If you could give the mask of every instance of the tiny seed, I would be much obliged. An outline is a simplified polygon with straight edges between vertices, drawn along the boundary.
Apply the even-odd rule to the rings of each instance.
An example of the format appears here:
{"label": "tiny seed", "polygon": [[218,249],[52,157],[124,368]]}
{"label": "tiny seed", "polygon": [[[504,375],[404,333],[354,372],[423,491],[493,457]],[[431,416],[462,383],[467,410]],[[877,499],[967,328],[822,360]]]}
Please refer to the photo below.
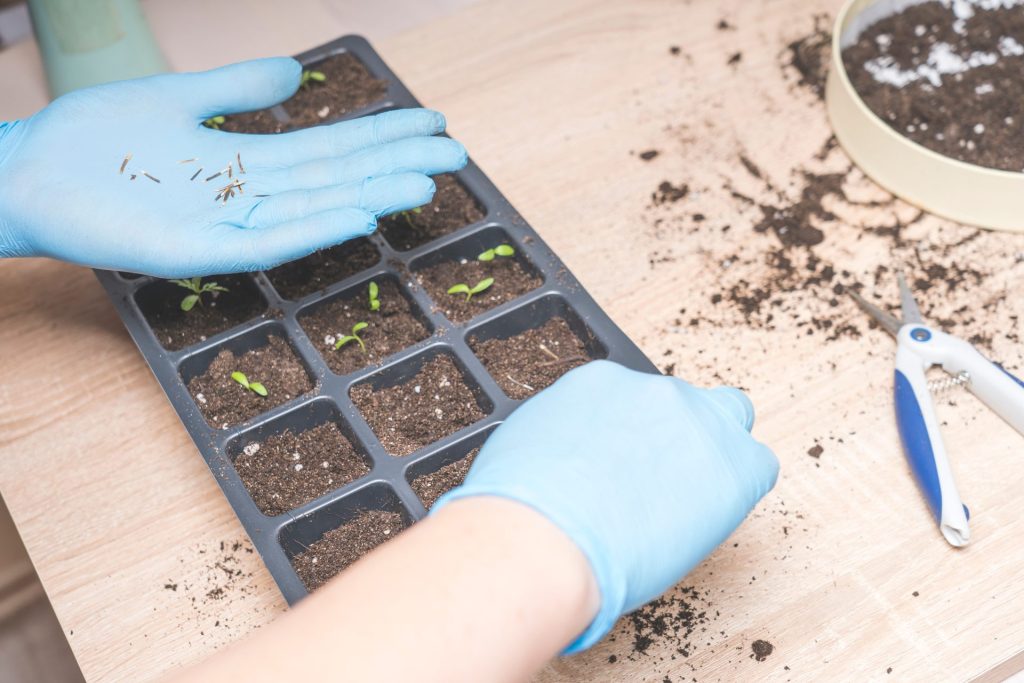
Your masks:
{"label": "tiny seed", "polygon": [[244,165],[243,165],[240,157],[240,153],[236,153],[236,158],[238,166],[239,172],[239,173],[243,174],[246,173]]}
{"label": "tiny seed", "polygon": [[190,181],[194,181],[202,171],[204,169],[201,167],[191,176]]}
{"label": "tiny seed", "polygon": [[147,172],[145,171],[141,171],[142,175],[157,183],[161,183],[161,181]]}
{"label": "tiny seed", "polygon": [[127,165],[132,157],[132,153],[128,153],[124,158],[120,167],[119,174],[123,174],[125,170]]}

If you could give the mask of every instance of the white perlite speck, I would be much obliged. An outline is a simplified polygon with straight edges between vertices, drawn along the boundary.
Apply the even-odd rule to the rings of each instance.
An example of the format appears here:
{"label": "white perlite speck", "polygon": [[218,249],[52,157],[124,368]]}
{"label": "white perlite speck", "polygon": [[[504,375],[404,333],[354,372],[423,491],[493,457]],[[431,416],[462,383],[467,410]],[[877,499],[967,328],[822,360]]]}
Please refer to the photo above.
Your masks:
{"label": "white perlite speck", "polygon": [[207,404],[207,400],[204,395],[205,394],[199,393],[197,393],[195,397],[198,402],[203,405]]}
{"label": "white perlite speck", "polygon": [[300,463],[299,463],[294,466],[295,471],[298,472],[302,470],[303,469],[303,465]]}
{"label": "white perlite speck", "polygon": [[985,127],[983,124],[979,123],[974,126],[973,130],[975,134],[980,135],[984,133],[985,131]]}
{"label": "white perlite speck", "polygon": [[436,418],[439,420],[443,419],[443,413],[442,409],[438,408],[435,408],[434,411]]}
{"label": "white perlite speck", "polygon": [[325,335],[324,342],[326,346],[333,346],[336,342],[336,337],[333,335],[327,334],[329,335]]}
{"label": "white perlite speck", "polygon": [[243,453],[247,456],[252,456],[260,450],[260,443],[251,443],[243,448]]}
{"label": "white perlite speck", "polygon": [[325,118],[330,112],[330,106],[325,106],[316,112],[319,118]]}
{"label": "white perlite speck", "polygon": [[[925,64],[918,65],[915,69],[901,69],[893,57],[886,55],[867,61],[864,66],[877,82],[900,88],[924,79],[933,86],[939,88],[942,84],[942,76],[959,75],[978,67],[994,65],[999,59],[999,55],[994,53],[975,51],[965,58],[956,52],[955,48],[948,43],[943,42],[932,45]],[[1020,45],[1011,39],[1004,39],[1011,41],[1013,45],[1024,50]],[[1004,56],[1008,56],[1001,42],[1000,49]],[[1007,42],[1005,49],[1011,49],[1011,43]]]}
{"label": "white perlite speck", "polygon": [[976,87],[975,91],[977,95],[982,95],[989,94],[995,91],[994,85],[990,83],[986,83]]}

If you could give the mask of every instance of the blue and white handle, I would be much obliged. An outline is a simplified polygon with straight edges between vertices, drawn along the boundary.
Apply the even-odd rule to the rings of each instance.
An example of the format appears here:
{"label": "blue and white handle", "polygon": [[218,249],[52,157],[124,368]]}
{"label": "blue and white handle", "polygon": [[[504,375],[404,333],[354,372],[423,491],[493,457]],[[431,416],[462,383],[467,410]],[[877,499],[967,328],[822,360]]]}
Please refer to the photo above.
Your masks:
{"label": "blue and white handle", "polygon": [[954,546],[965,546],[969,540],[968,513],[957,492],[947,454],[938,429],[938,424],[924,372],[933,365],[940,365],[954,376],[966,371],[969,377],[968,388],[1014,428],[1024,435],[1024,383],[980,354],[972,345],[960,339],[920,324],[908,324],[901,329],[898,336],[895,391],[897,419],[906,457],[944,537]]}

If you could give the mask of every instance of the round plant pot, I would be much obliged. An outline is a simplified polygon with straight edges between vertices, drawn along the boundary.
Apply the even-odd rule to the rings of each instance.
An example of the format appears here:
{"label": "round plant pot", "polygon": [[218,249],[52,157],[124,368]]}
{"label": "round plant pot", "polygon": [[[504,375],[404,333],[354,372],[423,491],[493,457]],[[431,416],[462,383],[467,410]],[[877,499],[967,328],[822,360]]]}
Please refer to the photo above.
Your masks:
{"label": "round plant pot", "polygon": [[838,15],[833,29],[831,66],[826,89],[827,111],[837,139],[852,160],[873,180],[897,196],[931,213],[973,226],[1024,233],[1024,174],[981,167],[938,154],[901,135],[870,110],[854,88],[843,63],[842,50],[851,44],[868,25],[917,3],[913,0],[849,0]]}

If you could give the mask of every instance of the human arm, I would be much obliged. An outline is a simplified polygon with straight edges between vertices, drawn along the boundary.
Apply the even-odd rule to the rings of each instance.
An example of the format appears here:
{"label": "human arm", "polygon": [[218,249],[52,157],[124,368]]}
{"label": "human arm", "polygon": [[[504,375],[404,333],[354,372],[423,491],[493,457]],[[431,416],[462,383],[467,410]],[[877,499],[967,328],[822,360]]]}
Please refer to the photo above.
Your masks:
{"label": "human arm", "polygon": [[[351,680],[406,680],[395,667],[414,666],[419,681],[523,681],[555,652],[584,650],[602,637],[623,613],[654,599],[688,572],[731,533],[775,481],[779,465],[770,451],[750,437],[753,409],[743,394],[731,389],[700,390],[674,378],[637,373],[608,362],[596,362],[573,371],[517,409],[486,442],[464,483],[441,499],[426,520],[360,561],[286,617],[228,654],[208,664],[256,681],[275,654],[289,649],[270,647],[279,638],[291,644],[312,636],[321,648],[304,651],[307,666],[322,677],[358,670]],[[370,635],[352,636],[369,623],[376,642],[363,642]],[[580,557],[588,571],[579,574]]]}
{"label": "human arm", "polygon": [[526,680],[586,626],[596,612],[599,597],[585,558],[569,538],[532,509],[509,500],[481,497],[452,504],[385,544],[269,626],[176,680],[181,683],[215,680],[243,680],[249,683],[314,680],[509,683]]}
{"label": "human arm", "polygon": [[[301,66],[291,58],[272,58],[241,63],[206,72],[162,75],[88,88],[65,95],[28,119],[0,124],[0,257],[48,256],[88,266],[137,272],[169,278],[264,269],[375,230],[377,216],[429,203],[435,189],[430,175],[456,170],[466,163],[465,149],[453,140],[436,136],[446,127],[443,115],[426,110],[401,110],[332,125],[273,135],[238,134],[204,127],[209,117],[268,107],[289,97],[299,86]],[[220,190],[230,186],[226,201]]]}

